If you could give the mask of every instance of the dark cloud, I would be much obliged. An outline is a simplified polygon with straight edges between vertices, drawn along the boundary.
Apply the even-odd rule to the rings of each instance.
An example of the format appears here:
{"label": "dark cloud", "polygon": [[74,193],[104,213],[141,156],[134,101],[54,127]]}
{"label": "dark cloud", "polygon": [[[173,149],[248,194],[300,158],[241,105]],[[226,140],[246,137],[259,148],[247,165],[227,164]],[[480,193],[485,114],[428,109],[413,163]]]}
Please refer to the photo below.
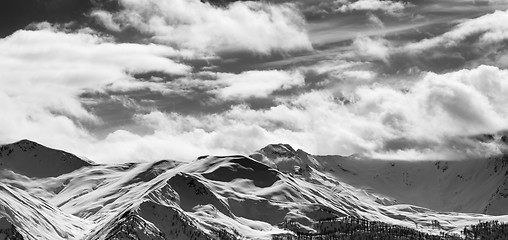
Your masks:
{"label": "dark cloud", "polygon": [[327,81],[333,77],[330,72],[320,72],[311,69],[311,70],[305,72],[305,81],[306,85],[312,88],[316,88],[317,87],[322,83],[326,82]]}
{"label": "dark cloud", "polygon": [[[246,52],[238,51],[240,52],[224,53],[218,53],[217,58],[208,60],[193,60],[189,61],[197,64],[193,66],[199,66],[198,69],[211,71],[218,72],[223,72],[240,73],[246,71],[252,70],[259,69],[259,66],[268,62],[282,61],[286,59],[290,59],[310,52],[306,51],[300,53],[296,52],[290,53],[275,53],[268,55],[258,55],[251,52]],[[266,67],[265,70],[269,70],[269,67]]]}
{"label": "dark cloud", "polygon": [[205,3],[209,3],[215,6],[221,7],[225,7],[230,4],[235,2],[242,1],[252,1],[250,0],[200,0],[200,1]]}

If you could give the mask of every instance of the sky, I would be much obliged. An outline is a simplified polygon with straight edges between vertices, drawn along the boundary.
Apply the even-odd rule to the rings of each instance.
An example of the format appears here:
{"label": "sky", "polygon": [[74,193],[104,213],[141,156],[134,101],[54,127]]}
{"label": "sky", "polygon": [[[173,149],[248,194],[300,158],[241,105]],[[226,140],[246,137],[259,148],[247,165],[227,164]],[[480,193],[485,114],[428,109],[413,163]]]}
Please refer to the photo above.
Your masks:
{"label": "sky", "polygon": [[271,143],[286,143],[314,154],[327,155],[345,155],[358,154],[379,159],[459,159],[493,156],[507,151],[500,137],[508,133],[508,0],[430,0],[426,1],[354,0],[278,0],[233,2],[223,1],[173,0],[9,0],[2,3],[0,33],[0,144],[28,139],[85,157],[99,163],[114,163],[168,159],[190,161],[201,155],[249,154]]}

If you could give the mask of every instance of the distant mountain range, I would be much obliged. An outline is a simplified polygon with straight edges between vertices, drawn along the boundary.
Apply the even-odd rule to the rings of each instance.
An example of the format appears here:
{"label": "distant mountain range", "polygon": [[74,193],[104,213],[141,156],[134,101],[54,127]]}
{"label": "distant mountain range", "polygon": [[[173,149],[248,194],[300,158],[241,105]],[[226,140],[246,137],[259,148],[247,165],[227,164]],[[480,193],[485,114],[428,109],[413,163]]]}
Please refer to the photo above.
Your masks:
{"label": "distant mountain range", "polygon": [[508,221],[507,196],[508,158],[504,156],[464,161],[394,161],[370,159],[358,156],[315,156],[283,144],[270,145],[249,156],[203,156],[188,163],[166,160],[153,163],[128,163],[117,165],[96,164],[79,158],[72,154],[48,148],[28,140],[0,146],[0,239],[246,239],[271,239],[282,234],[289,236],[299,233],[312,234],[319,233],[318,224],[325,220],[351,217],[395,225],[431,234],[448,233],[459,233],[465,226],[491,220]]}

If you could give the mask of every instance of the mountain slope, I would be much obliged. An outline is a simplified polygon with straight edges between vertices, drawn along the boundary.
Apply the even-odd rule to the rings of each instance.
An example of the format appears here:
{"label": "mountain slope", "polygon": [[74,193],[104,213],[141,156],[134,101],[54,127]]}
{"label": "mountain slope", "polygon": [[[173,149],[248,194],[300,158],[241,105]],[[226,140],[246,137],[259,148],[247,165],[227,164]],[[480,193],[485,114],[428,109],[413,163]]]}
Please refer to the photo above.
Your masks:
{"label": "mountain slope", "polygon": [[[384,184],[394,187],[403,187],[407,182],[398,175],[410,169],[411,163],[392,166],[390,161],[371,165],[354,158],[331,156],[314,156],[286,145],[270,145],[254,154],[253,158],[244,156],[202,157],[188,163],[172,161],[162,161],[151,163],[129,163],[118,165],[92,165],[71,171],[66,170],[64,175],[48,178],[28,178],[14,172],[0,172],[0,219],[4,219],[5,229],[17,229],[24,239],[84,239],[88,240],[123,239],[271,239],[273,235],[290,234],[294,231],[312,234],[317,232],[318,223],[323,220],[350,216],[412,228],[428,233],[438,234],[442,231],[457,233],[465,226],[491,220],[508,221],[508,216],[493,216],[489,215],[438,211],[401,202]],[[489,200],[493,209],[501,209],[504,203],[495,197],[504,195],[503,182],[497,181],[488,182],[501,190]],[[421,165],[436,168],[438,172],[455,174],[460,168],[450,164],[444,172],[445,165],[439,163],[439,170],[437,165]],[[502,161],[493,160],[489,171],[495,169],[504,175]],[[374,185],[371,174],[381,169],[386,176],[378,177],[380,185]],[[483,172],[469,181],[483,180]],[[417,181],[412,176],[417,170],[409,174],[408,180]],[[23,158],[19,161],[33,161],[28,158]],[[437,179],[450,180],[439,175]],[[291,224],[292,231],[285,228]],[[458,182],[448,182],[452,186]]]}

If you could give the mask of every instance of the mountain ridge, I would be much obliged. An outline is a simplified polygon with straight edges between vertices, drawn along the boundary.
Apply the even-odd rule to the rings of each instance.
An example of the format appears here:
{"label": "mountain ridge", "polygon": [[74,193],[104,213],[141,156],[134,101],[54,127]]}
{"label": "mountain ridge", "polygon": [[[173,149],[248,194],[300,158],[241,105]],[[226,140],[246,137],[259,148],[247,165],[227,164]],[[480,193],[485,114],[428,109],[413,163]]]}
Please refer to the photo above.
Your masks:
{"label": "mountain ridge", "polygon": [[[398,199],[396,194],[384,191],[372,182],[377,181],[407,191],[404,187],[408,182],[417,187],[416,179],[411,176],[418,171],[403,174],[409,167],[399,162],[386,161],[375,163],[357,156],[323,156],[313,155],[284,144],[271,144],[250,156],[204,156],[187,163],[172,161],[161,161],[150,163],[129,163],[117,165],[89,165],[55,177],[43,178],[27,178],[16,173],[0,179],[0,219],[7,220],[26,239],[241,239],[271,239],[274,235],[292,234],[296,231],[311,234],[318,233],[318,221],[349,216],[358,218],[384,222],[434,234],[442,232],[459,233],[464,226],[490,220],[508,221],[508,217],[502,212],[498,216],[473,213],[447,212],[413,204],[407,199]],[[497,207],[504,205],[504,175],[507,170],[504,160],[492,159],[481,174],[500,176],[489,183],[495,195],[489,196],[493,211],[505,211]],[[433,162],[420,169],[442,174],[444,180],[462,170],[462,165],[455,165],[448,162]],[[374,178],[373,172],[384,169],[386,176]],[[23,151],[14,151],[10,154],[23,154]],[[291,230],[284,227],[291,223]],[[8,197],[17,195],[22,198]],[[472,164],[470,168],[480,166]],[[465,174],[463,178],[471,177]]]}
{"label": "mountain ridge", "polygon": [[[300,174],[304,173],[306,168],[311,167],[334,176],[342,181],[376,194],[381,194],[399,203],[418,205],[441,211],[461,211],[475,213],[485,213],[497,215],[503,215],[508,213],[502,206],[508,203],[508,156],[503,154],[484,159],[454,160],[425,160],[411,161],[370,159],[355,155],[347,156],[321,155],[312,155],[300,150],[295,150],[284,144],[271,144],[251,156],[265,162],[273,162],[273,167],[287,173]],[[447,199],[457,199],[459,203],[469,199],[472,203],[468,206],[462,206],[453,202],[443,203]],[[484,203],[480,206],[475,206],[479,200],[471,199],[473,197],[482,198]],[[485,189],[486,186],[490,190],[481,192],[473,191],[477,189]],[[426,181],[430,182],[435,188],[425,186]],[[438,191],[440,194],[433,194],[432,191]],[[429,196],[436,196],[429,200]],[[451,187],[458,187],[461,189],[455,189]]]}

